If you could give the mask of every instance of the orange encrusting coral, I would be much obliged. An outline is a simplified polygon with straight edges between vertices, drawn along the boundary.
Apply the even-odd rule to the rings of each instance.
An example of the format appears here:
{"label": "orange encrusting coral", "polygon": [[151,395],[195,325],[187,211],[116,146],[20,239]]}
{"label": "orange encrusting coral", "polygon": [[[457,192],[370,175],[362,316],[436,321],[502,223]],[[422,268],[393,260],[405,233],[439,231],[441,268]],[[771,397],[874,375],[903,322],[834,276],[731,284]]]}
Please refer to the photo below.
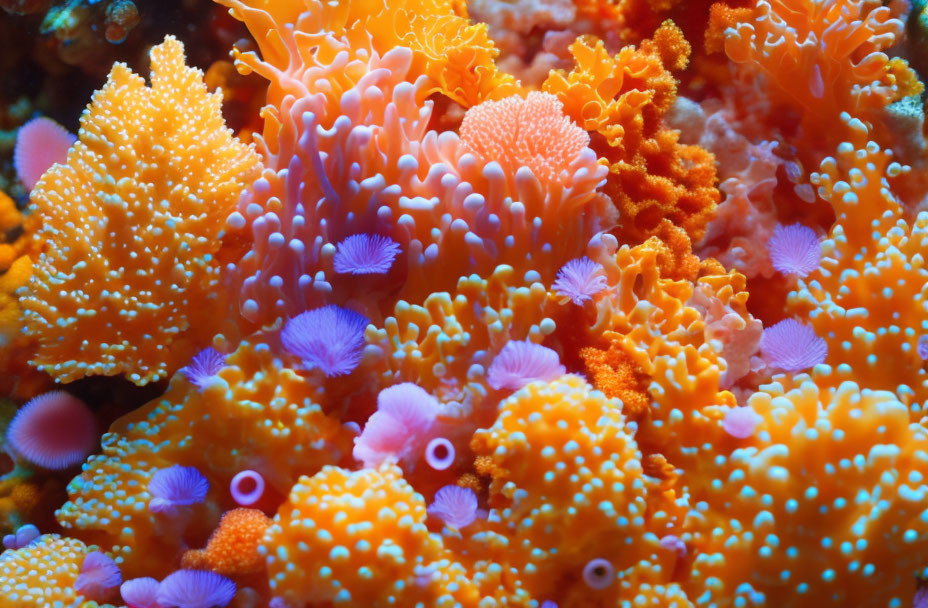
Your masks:
{"label": "orange encrusting coral", "polygon": [[181,563],[182,567],[191,569],[210,570],[229,577],[234,577],[262,572],[265,568],[265,560],[258,550],[264,535],[273,521],[261,511],[256,509],[238,508],[225,512],[217,528],[210,537],[205,549],[187,551],[183,556]]}
{"label": "orange encrusting coral", "polygon": [[223,322],[224,302],[216,257],[222,244],[224,222],[246,184],[258,176],[259,162],[252,148],[238,142],[224,125],[220,110],[221,95],[208,93],[199,71],[185,67],[182,44],[171,37],[152,49],[152,87],[122,64],[117,64],[81,119],[79,138],[69,153],[67,163],[48,170],[32,192],[32,202],[43,223],[38,236],[46,245],[36,262],[28,293],[22,299],[28,331],[40,342],[32,364],[63,382],[89,375],[124,375],[138,385],[169,376],[210,339]]}
{"label": "orange encrusting coral", "polygon": [[50,606],[80,606],[82,597],[74,588],[84,557],[91,549],[76,539],[50,534],[40,537],[24,548],[3,552],[0,556],[0,591],[2,595],[4,608],[46,608]]}
{"label": "orange encrusting coral", "polygon": [[916,346],[928,323],[928,274],[924,258],[928,240],[928,213],[921,212],[911,218],[893,191],[892,182],[910,169],[893,160],[892,150],[883,149],[871,139],[874,130],[865,123],[844,113],[844,132],[850,137],[838,147],[837,154],[824,160],[818,173],[811,175],[820,196],[833,206],[837,220],[822,244],[821,266],[799,282],[788,298],[788,310],[807,319],[828,345],[827,363],[852,369],[855,381],[868,388],[894,391],[899,400],[913,407],[913,422],[925,415],[924,404],[928,398],[928,373]]}

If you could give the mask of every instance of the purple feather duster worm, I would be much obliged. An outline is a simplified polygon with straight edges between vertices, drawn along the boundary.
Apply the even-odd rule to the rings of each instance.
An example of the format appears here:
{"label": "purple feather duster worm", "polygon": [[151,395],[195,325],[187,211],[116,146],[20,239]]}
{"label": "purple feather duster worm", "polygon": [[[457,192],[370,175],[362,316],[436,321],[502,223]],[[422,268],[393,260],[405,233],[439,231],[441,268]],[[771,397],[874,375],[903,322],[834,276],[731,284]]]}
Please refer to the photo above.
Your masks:
{"label": "purple feather duster worm", "polygon": [[379,235],[357,234],[348,237],[338,244],[333,261],[334,268],[337,273],[358,275],[371,274],[384,274],[388,272],[400,250],[399,244],[387,237]]}
{"label": "purple feather duster worm", "polygon": [[593,261],[586,257],[582,257],[567,262],[559,271],[552,287],[559,295],[567,297],[576,305],[581,305],[588,300],[608,287],[604,269],[602,265]]}
{"label": "purple feather duster worm", "polygon": [[196,468],[174,465],[168,468],[157,471],[149,482],[148,489],[153,498],[149,501],[149,509],[156,513],[168,513],[179,507],[203,502],[209,489],[209,483],[206,479]]}
{"label": "purple feather duster worm", "polygon": [[503,388],[517,390],[535,380],[551,381],[565,374],[567,370],[560,363],[558,354],[552,349],[526,341],[511,341],[506,344],[490,365],[487,375],[487,380],[490,386],[498,390]]}
{"label": "purple feather duster worm", "polygon": [[221,608],[225,606],[234,598],[236,591],[236,584],[226,577],[210,571],[192,570],[183,569],[168,575],[160,584],[157,597],[157,602],[166,608]]}
{"label": "purple feather duster worm", "polygon": [[440,518],[450,527],[461,529],[472,523],[476,518],[478,503],[476,495],[472,489],[454,485],[447,485],[438,490],[432,503],[427,510],[430,515]]}
{"label": "purple feather duster worm", "polygon": [[305,365],[320,368],[327,377],[339,376],[351,373],[360,362],[364,341],[364,332],[369,320],[357,312],[334,305],[329,305],[324,307],[304,312],[288,321],[281,332],[281,341],[286,350],[302,359]]}
{"label": "purple feather duster worm", "polygon": [[824,340],[816,335],[814,329],[793,319],[786,319],[770,327],[765,328],[760,343],[760,347],[763,357],[770,366],[794,373],[806,370],[825,361],[827,353],[827,345]]}
{"label": "purple feather duster worm", "polygon": [[794,224],[786,226],[777,226],[774,230],[774,235],[768,242],[767,246],[771,262],[774,268],[784,274],[804,277],[820,266],[821,246],[815,231],[808,227],[798,224]]}

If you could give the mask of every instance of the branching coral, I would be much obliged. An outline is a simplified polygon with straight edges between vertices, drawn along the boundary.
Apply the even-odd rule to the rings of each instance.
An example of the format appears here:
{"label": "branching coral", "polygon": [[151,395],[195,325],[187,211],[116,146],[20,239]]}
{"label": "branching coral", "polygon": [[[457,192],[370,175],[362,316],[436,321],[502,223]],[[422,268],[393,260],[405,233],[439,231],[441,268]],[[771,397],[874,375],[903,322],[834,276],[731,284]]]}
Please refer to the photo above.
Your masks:
{"label": "branching coral", "polygon": [[[872,133],[866,124],[845,114],[843,119],[849,139],[838,147],[837,155],[823,160],[820,172],[811,176],[821,196],[833,206],[837,220],[822,245],[821,267],[800,281],[789,297],[789,308],[809,319],[816,332],[827,341],[829,356],[826,362],[835,366],[849,366],[858,382],[869,388],[896,391],[899,399],[908,404],[923,404],[928,397],[928,375],[916,350],[918,338],[928,327],[928,271],[924,263],[924,254],[928,241],[928,214],[922,213],[910,219],[906,217],[901,203],[894,195],[890,181],[909,169],[892,160],[892,151],[883,149],[870,138]],[[892,356],[893,365],[886,365],[886,356]]]}
{"label": "branching coral", "polygon": [[765,76],[764,89],[773,104],[785,104],[800,116],[808,140],[832,132],[838,137],[842,137],[841,111],[866,120],[878,119],[878,112],[893,102],[921,92],[923,86],[901,57],[890,59],[884,52],[899,40],[903,31],[903,21],[890,7],[865,0],[830,0],[823,2],[808,0],[759,0],[753,9],[726,10],[722,8],[713,9],[707,37],[714,40],[724,39],[724,50],[731,60]]}
{"label": "branching coral", "polygon": [[170,375],[210,339],[222,320],[223,296],[220,287],[218,259],[225,216],[231,211],[245,183],[257,176],[258,160],[252,149],[238,142],[224,126],[220,110],[221,96],[208,93],[199,72],[184,65],[182,44],[170,37],[152,50],[152,87],[122,64],[115,65],[107,84],[98,92],[82,118],[79,139],[69,153],[67,164],[53,166],[36,185],[31,199],[43,223],[38,236],[47,244],[35,267],[27,295],[22,298],[28,331],[40,341],[33,363],[62,382],[88,375],[125,375],[139,385]]}
{"label": "branching coral", "polygon": [[692,239],[700,238],[719,196],[714,184],[715,172],[712,155],[698,146],[679,144],[677,133],[663,125],[663,117],[673,104],[676,94],[676,83],[670,71],[686,67],[691,49],[679,29],[669,21],[656,30],[652,39],[643,41],[640,48],[626,47],[612,57],[601,40],[580,37],[570,48],[577,64],[571,72],[553,71],[544,84],[544,90],[556,95],[565,105],[566,112],[585,129],[602,137],[594,137],[594,149],[609,161],[610,173],[603,191],[610,196],[619,213],[618,226],[614,231],[624,242],[638,243],[675,227],[684,231]]}
{"label": "branching coral", "polygon": [[[433,103],[423,99],[430,91],[430,78],[418,69],[419,50],[400,41],[387,50],[360,45],[356,28],[372,27],[376,19],[354,23],[354,3],[346,4],[345,26],[338,19],[324,27],[314,22],[330,10],[315,5],[300,19],[309,34],[286,40],[284,48],[265,48],[263,60],[249,53],[239,56],[242,67],[256,70],[271,81],[264,133],[260,145],[267,169],[228,221],[242,239],[255,241],[252,249],[229,270],[233,283],[241,286],[240,307],[245,319],[258,325],[294,315],[322,303],[324,297],[353,298],[359,289],[390,293],[402,285],[402,294],[420,298],[428,292],[451,288],[457,278],[473,272],[488,273],[501,263],[539,271],[579,255],[588,240],[608,222],[605,201],[594,192],[606,175],[579,129],[569,124],[556,101],[540,93],[477,105],[468,111],[461,136],[427,130]],[[337,243],[358,232],[389,236],[403,250],[392,271],[379,282],[359,283],[333,277],[332,266]],[[249,12],[236,3],[246,22],[255,24],[274,17],[256,9]],[[561,150],[555,146],[563,136],[573,143]]]}

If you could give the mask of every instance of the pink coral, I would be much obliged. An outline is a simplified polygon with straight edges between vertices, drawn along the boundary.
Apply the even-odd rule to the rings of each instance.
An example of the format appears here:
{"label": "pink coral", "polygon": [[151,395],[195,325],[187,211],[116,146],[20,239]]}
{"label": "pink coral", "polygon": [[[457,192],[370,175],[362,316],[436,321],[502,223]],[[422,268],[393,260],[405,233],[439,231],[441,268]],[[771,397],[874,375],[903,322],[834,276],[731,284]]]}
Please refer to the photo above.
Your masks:
{"label": "pink coral", "polygon": [[28,461],[41,467],[54,470],[66,469],[80,463],[89,455],[97,441],[97,426],[92,413],[83,402],[63,391],[53,391],[36,397],[21,408],[7,430],[7,438],[15,451]]}
{"label": "pink coral", "polygon": [[45,117],[39,117],[29,121],[18,130],[14,155],[15,166],[19,178],[28,189],[33,189],[43,174],[53,165],[57,163],[66,163],[68,151],[77,138],[58,123]]}

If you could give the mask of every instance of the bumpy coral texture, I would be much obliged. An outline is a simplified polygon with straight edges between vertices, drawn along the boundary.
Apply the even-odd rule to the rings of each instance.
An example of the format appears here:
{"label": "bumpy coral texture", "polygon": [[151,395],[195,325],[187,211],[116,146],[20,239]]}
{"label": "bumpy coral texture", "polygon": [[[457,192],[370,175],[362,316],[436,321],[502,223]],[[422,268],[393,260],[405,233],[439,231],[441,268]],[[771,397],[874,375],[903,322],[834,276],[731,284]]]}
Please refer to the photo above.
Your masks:
{"label": "bumpy coral texture", "polygon": [[56,165],[44,175],[32,193],[32,203],[44,221],[39,236],[47,244],[35,267],[27,296],[23,298],[28,331],[40,340],[33,363],[62,382],[90,375],[125,375],[138,385],[169,376],[210,339],[223,317],[218,258],[225,217],[233,207],[245,184],[257,177],[258,161],[252,149],[238,142],[224,125],[220,110],[221,96],[207,93],[201,73],[184,65],[183,46],[170,36],[152,51],[152,87],[122,64],[117,64],[81,119],[81,131],[65,165]]}
{"label": "bumpy coral texture", "polygon": [[294,604],[333,602],[347,606],[371,606],[414,605],[418,602],[435,605],[465,600],[464,606],[475,606],[475,590],[463,580],[456,580],[454,569],[447,562],[441,537],[429,532],[425,524],[426,506],[422,497],[403,479],[401,471],[395,465],[353,472],[329,466],[312,477],[299,479],[265,537],[264,545],[272,594]]}
{"label": "bumpy coral texture", "polygon": [[44,608],[53,605],[71,606],[80,604],[82,597],[74,588],[83,560],[89,550],[81,541],[56,535],[44,535],[28,546],[20,549],[7,551],[0,555],[0,586],[5,608]]}
{"label": "bumpy coral texture", "polygon": [[[160,533],[166,519],[144,507],[152,500],[147,487],[155,471],[176,464],[195,467],[209,480],[211,489],[205,507],[207,515],[193,506],[180,521],[187,521],[195,514],[194,530],[212,529],[208,515],[219,492],[226,490],[231,479],[244,468],[259,471],[270,486],[285,495],[300,474],[309,474],[351,452],[350,433],[324,410],[324,392],[316,382],[304,378],[273,353],[266,342],[255,341],[243,343],[228,359],[214,382],[201,391],[181,373],[176,374],[166,394],[120,420],[103,439],[102,454],[90,457],[83,473],[69,484],[70,500],[57,513],[60,523],[78,538],[85,535],[122,556],[125,577],[154,574],[143,569],[151,556],[137,549],[158,547],[167,552],[179,551],[183,537]],[[236,448],[233,452],[224,447],[227,441],[234,441]]]}

